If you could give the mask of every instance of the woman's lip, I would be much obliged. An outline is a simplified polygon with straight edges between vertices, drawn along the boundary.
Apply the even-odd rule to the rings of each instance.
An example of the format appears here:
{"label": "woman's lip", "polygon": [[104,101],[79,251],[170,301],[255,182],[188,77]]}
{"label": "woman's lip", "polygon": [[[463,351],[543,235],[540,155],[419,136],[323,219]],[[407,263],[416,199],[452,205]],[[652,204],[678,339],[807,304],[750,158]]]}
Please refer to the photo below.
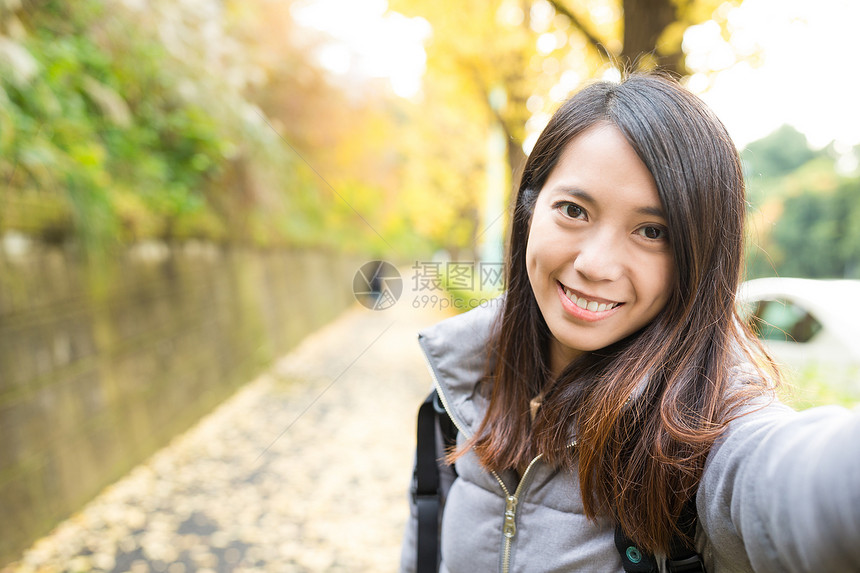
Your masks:
{"label": "woman's lip", "polygon": [[[565,292],[565,288],[562,284],[557,282],[557,290],[562,306],[569,315],[586,322],[596,322],[608,318],[616,313],[623,305],[623,303],[617,303],[610,301],[603,304],[616,304],[617,306],[602,311],[590,310],[582,308],[570,300]],[[596,302],[606,299],[587,299]],[[578,294],[575,290],[573,294]]]}
{"label": "woman's lip", "polygon": [[556,281],[563,291],[568,291],[573,294],[580,298],[583,298],[589,301],[593,301],[598,303],[607,304],[615,304],[617,305],[624,304],[617,301],[606,299],[599,297],[592,296],[577,290],[571,288],[558,281]]}

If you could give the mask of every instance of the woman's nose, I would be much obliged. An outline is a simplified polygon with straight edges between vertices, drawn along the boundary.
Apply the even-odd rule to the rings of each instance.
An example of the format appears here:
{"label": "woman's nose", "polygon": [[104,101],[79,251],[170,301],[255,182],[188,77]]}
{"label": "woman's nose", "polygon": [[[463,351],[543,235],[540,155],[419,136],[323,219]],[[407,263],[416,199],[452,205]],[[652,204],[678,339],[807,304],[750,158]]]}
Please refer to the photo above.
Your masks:
{"label": "woman's nose", "polygon": [[624,254],[621,245],[622,241],[613,233],[603,230],[584,237],[575,256],[574,267],[585,279],[594,282],[618,280],[622,275]]}

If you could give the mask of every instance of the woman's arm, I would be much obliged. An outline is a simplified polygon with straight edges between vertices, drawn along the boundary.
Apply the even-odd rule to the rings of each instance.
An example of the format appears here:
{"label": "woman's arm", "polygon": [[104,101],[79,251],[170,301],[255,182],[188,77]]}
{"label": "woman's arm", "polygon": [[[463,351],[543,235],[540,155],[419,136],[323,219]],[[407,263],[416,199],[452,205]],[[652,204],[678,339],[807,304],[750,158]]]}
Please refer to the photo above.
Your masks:
{"label": "woman's arm", "polygon": [[697,499],[700,522],[712,545],[716,563],[731,571],[732,564],[759,572],[860,571],[860,413],[833,406],[817,408],[798,413],[780,404],[773,404],[732,422],[727,433],[714,447],[708,459]]}

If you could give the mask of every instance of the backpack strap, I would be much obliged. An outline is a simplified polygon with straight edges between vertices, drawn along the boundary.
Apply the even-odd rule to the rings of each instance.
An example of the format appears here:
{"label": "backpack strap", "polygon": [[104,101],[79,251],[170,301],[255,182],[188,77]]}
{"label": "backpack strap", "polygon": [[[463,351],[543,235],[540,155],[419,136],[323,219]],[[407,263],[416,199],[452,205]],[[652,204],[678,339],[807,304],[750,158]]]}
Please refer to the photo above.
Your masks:
{"label": "backpack strap", "polygon": [[417,441],[415,475],[415,484],[413,494],[417,510],[418,529],[417,534],[417,573],[436,573],[438,566],[438,547],[440,499],[439,476],[436,451],[435,432],[437,414],[434,407],[435,390],[429,394],[419,409],[417,427]]}
{"label": "backpack strap", "polygon": [[678,521],[678,526],[684,536],[674,535],[670,543],[670,551],[667,557],[667,568],[670,573],[706,573],[703,558],[697,551],[686,544],[685,539],[695,539],[697,521],[696,498],[694,495],[684,506]]}
{"label": "backpack strap", "polygon": [[616,525],[614,540],[617,549],[621,557],[622,563],[625,573],[659,573],[658,565],[654,556],[637,546],[635,542],[625,535],[620,525]]}
{"label": "backpack strap", "polygon": [[[443,443],[445,450],[444,454],[456,447],[456,442],[458,430],[452,419],[442,404],[438,391],[432,392],[434,409],[437,415],[443,439]],[[452,464],[451,468],[456,476],[456,470]]]}
{"label": "backpack strap", "polygon": [[[445,450],[455,446],[458,430],[442,404],[438,393],[434,390],[427,397],[419,409],[418,417],[415,480],[413,494],[417,509],[418,524],[417,541],[417,573],[436,573],[438,566],[439,544],[439,518],[441,511],[441,487],[439,473],[439,461],[445,452],[438,452],[436,446],[436,424],[437,420],[441,431]],[[452,465],[452,471],[457,475]]]}
{"label": "backpack strap", "polygon": [[[678,521],[678,526],[684,536],[675,535],[670,542],[670,550],[666,562],[667,568],[670,573],[706,573],[703,560],[700,554],[686,545],[684,538],[694,539],[697,521],[695,498],[694,496],[684,507]],[[636,543],[625,535],[620,525],[615,529],[615,545],[620,554],[625,573],[659,573],[659,568],[654,556],[639,548]]]}

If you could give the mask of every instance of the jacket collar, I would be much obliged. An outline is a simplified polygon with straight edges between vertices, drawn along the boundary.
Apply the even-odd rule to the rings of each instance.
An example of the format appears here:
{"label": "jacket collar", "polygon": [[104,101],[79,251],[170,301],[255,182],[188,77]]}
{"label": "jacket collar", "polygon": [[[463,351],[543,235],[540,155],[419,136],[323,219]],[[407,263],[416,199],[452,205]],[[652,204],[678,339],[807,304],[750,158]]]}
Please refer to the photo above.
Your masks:
{"label": "jacket collar", "polygon": [[449,414],[459,430],[468,438],[476,431],[486,411],[489,399],[488,394],[479,384],[484,378],[490,356],[490,340],[504,303],[504,295],[488,301],[485,305],[445,320],[419,332],[419,342],[426,357],[437,389]]}

